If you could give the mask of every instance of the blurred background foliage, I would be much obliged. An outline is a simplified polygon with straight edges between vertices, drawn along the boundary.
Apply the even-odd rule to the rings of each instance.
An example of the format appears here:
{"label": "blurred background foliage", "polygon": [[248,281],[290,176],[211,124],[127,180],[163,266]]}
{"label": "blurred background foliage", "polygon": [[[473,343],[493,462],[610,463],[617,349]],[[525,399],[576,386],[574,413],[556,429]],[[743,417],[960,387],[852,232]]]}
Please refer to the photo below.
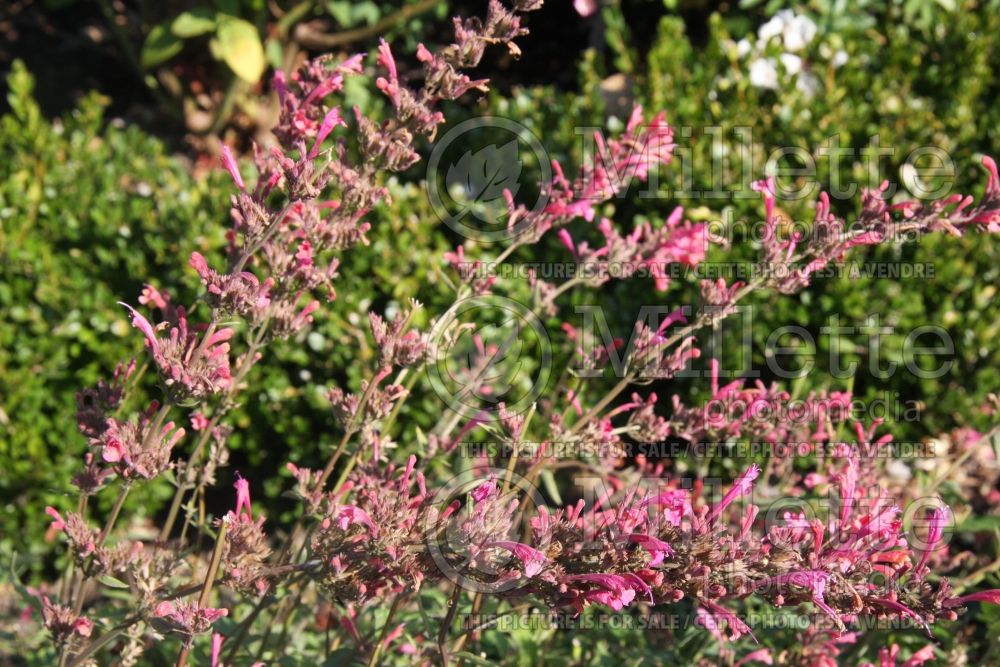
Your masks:
{"label": "blurred background foliage", "polygon": [[[289,68],[311,53],[372,50],[378,33],[393,38],[403,62],[418,42],[447,40],[451,12],[479,13],[482,2],[266,2],[256,0],[206,2],[12,2],[2,13],[0,61],[11,65],[0,132],[0,379],[0,554],[16,552],[36,575],[43,566],[44,505],[69,506],[69,479],[86,447],[75,428],[73,392],[112,372],[115,362],[141,346],[117,301],[134,302],[146,281],[189,303],[199,285],[186,260],[193,249],[220,258],[231,185],[212,155],[220,140],[247,148],[252,139],[263,140],[275,106],[265,82],[275,67]],[[678,204],[695,220],[758,221],[764,211],[758,196],[711,198],[692,193],[739,187],[791,163],[768,164],[773,150],[794,145],[814,155],[834,137],[856,153],[835,167],[820,159],[816,179],[824,189],[837,179],[874,188],[883,177],[900,183],[907,158],[919,147],[934,146],[946,152],[956,167],[952,191],[980,194],[985,179],[978,159],[1000,149],[1000,3],[995,0],[894,0],[713,3],[694,0],[604,1],[595,16],[583,20],[564,2],[531,17],[522,61],[494,55],[483,64],[496,89],[482,99],[469,98],[446,109],[450,123],[489,113],[522,121],[570,173],[582,158],[581,126],[619,131],[633,103],[667,111],[690,169],[665,169],[655,198],[636,196],[641,187],[602,211],[624,228],[646,218],[657,224]],[[887,419],[898,440],[918,441],[962,425],[985,430],[994,418],[984,408],[988,392],[1000,390],[1000,245],[981,235],[958,239],[941,236],[869,250],[856,261],[933,267],[929,278],[823,277],[799,296],[759,295],[754,305],[751,356],[741,354],[737,330],[724,329],[719,350],[725,368],[773,379],[763,352],[770,332],[788,323],[803,326],[819,343],[814,370],[791,384],[795,393],[851,387],[863,399],[919,405],[919,420]],[[319,465],[338,433],[322,395],[333,384],[357,386],[374,356],[364,310],[391,311],[413,297],[427,304],[424,322],[452,302],[441,254],[463,241],[440,224],[426,199],[422,166],[389,182],[393,202],[372,212],[371,243],[345,256],[337,296],[303,338],[269,350],[235,416],[233,469],[275,471],[288,461]],[[836,315],[846,327],[879,321],[895,331],[882,339],[884,359],[903,362],[905,334],[928,323],[946,328],[955,343],[954,365],[943,377],[923,381],[903,369],[886,378],[867,371],[866,341],[859,333],[838,341],[860,365],[853,378],[831,379],[828,337],[820,332]],[[698,302],[697,279],[687,275],[662,296],[644,279],[611,283],[598,292],[571,296],[579,303],[604,303],[614,332],[626,337],[642,304],[679,305]],[[433,393],[419,381],[404,413],[400,447],[418,451],[442,408]],[[784,9],[809,18],[817,34],[790,54],[782,36],[762,39],[762,26]],[[626,630],[562,648],[587,654],[592,664],[616,664],[614,644],[638,641]],[[281,497],[287,478],[254,476],[266,515],[277,516],[293,507]],[[496,651],[536,655],[545,636],[495,634]],[[515,256],[514,261],[567,261],[565,250],[551,238]],[[811,220],[816,194],[779,204],[789,220]],[[129,501],[152,512],[170,491],[164,483],[132,496]],[[662,394],[706,397],[706,380],[653,387]],[[751,245],[736,237],[733,250],[712,250],[710,262],[752,257]],[[358,86],[348,90],[347,107],[377,108],[382,102]],[[867,171],[872,136],[895,153],[879,157],[880,177]],[[50,54],[36,48],[42,35],[70,35]],[[858,196],[833,203],[842,215],[857,210]],[[507,296],[526,297],[526,284],[504,285]],[[789,189],[803,182],[779,174],[779,184]],[[572,227],[578,239],[593,232],[582,222]],[[683,657],[697,660],[697,641]]]}

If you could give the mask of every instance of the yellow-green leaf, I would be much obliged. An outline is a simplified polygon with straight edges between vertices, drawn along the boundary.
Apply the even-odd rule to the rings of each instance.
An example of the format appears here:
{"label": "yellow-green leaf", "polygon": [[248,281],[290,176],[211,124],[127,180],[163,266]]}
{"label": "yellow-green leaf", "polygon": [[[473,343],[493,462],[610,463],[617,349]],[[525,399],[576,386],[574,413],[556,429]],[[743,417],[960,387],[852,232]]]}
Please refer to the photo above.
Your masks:
{"label": "yellow-green leaf", "polygon": [[144,68],[151,68],[168,60],[177,54],[183,47],[183,41],[171,32],[167,26],[161,24],[156,26],[151,30],[144,43],[141,52],[141,63]]}
{"label": "yellow-green leaf", "polygon": [[171,25],[171,32],[176,36],[186,39],[202,35],[215,30],[216,26],[215,14],[210,8],[204,7],[196,7],[195,9],[182,13],[175,18]]}
{"label": "yellow-green leaf", "polygon": [[259,80],[266,66],[264,50],[257,29],[250,23],[239,18],[226,17],[221,23],[217,33],[217,50],[220,57],[233,71],[240,78],[250,83],[254,83]]}

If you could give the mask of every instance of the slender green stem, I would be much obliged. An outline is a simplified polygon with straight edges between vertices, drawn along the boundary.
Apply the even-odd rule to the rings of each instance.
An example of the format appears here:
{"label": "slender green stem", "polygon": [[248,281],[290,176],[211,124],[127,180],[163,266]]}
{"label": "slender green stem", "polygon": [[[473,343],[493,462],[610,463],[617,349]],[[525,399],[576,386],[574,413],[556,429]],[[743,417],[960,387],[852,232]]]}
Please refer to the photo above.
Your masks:
{"label": "slender green stem", "polygon": [[390,626],[397,610],[406,592],[402,591],[396,595],[390,608],[386,619],[367,663],[367,667],[374,667],[377,663]]}
{"label": "slender green stem", "polygon": [[[215,546],[198,600],[198,607],[203,609],[207,606],[218,571],[225,545],[228,525],[224,520],[220,525]],[[192,643],[188,641],[183,643],[176,662],[176,667],[185,667],[187,662]]]}
{"label": "slender green stem", "polygon": [[440,656],[440,663],[442,667],[448,667],[449,660],[448,641],[451,627],[458,609],[458,604],[462,588],[456,582],[448,602],[447,613],[440,626],[437,639]]}

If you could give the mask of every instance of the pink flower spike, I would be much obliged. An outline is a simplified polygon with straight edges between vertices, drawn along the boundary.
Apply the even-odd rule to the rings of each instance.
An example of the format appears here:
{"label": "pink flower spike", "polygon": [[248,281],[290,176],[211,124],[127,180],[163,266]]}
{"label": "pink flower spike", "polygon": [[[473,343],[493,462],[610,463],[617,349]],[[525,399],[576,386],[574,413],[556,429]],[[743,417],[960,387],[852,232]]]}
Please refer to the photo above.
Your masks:
{"label": "pink flower spike", "polygon": [[223,145],[221,152],[221,161],[223,166],[230,174],[234,182],[241,191],[247,191],[235,159],[227,145]]}
{"label": "pink flower spike", "polygon": [[856,486],[858,477],[858,465],[856,453],[852,450],[849,454],[846,470],[840,476],[839,483],[841,504],[839,517],[841,530],[847,525],[852,511],[855,499]]}
{"label": "pink flower spike", "polygon": [[[923,627],[928,636],[932,636],[930,629],[923,617],[908,607],[898,602],[884,598],[880,598],[875,601],[879,604],[886,606],[896,612],[901,616],[908,616],[912,618]],[[949,606],[947,599],[944,603],[945,608]]]}

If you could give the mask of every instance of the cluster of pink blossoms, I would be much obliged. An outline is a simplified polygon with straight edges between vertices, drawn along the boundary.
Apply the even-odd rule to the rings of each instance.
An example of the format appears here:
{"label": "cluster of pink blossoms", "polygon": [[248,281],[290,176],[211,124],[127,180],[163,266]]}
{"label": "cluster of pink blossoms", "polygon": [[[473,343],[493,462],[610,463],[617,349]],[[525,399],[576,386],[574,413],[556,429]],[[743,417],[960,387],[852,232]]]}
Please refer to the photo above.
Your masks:
{"label": "cluster of pink blossoms", "polygon": [[[236,480],[236,508],[217,521],[217,561],[223,585],[265,607],[278,589],[313,581],[327,598],[344,608],[343,625],[374,662],[383,646],[403,635],[400,624],[373,646],[357,632],[355,608],[447,581],[507,599],[524,598],[576,614],[595,604],[618,610],[690,600],[699,624],[722,644],[754,633],[731,604],[753,596],[775,607],[810,605],[835,629],[809,632],[799,650],[803,664],[821,665],[853,636],[846,630],[862,616],[907,619],[922,627],[955,616],[968,602],[1000,602],[1000,590],[955,595],[947,580],[928,577],[949,517],[941,508],[930,513],[923,543],[908,544],[894,498],[878,486],[877,457],[859,456],[859,449],[888,446],[889,437],[858,426],[856,443],[837,443],[836,427],[847,421],[845,393],[809,395],[809,418],[793,424],[780,416],[791,397],[779,388],[733,382],[722,387],[713,361],[710,404],[688,408],[675,396],[669,418],[653,392],[613,404],[628,382],[586,410],[579,390],[566,390],[543,406],[541,446],[533,457],[512,457],[531,430],[531,418],[499,408],[500,425],[488,431],[505,445],[507,478],[484,472],[501,458],[476,461],[486,480],[458,493],[429,485],[436,461],[409,456],[403,467],[392,463],[389,422],[408,393],[400,378],[425,364],[436,342],[410,326],[414,305],[395,319],[369,314],[379,363],[357,392],[334,388],[328,397],[345,435],[323,472],[288,464],[312,528],[292,531],[285,549],[277,550],[261,516],[254,518],[247,479]],[[525,33],[518,13],[538,8],[541,0],[514,0],[514,12],[491,0],[485,20],[455,20],[455,42],[437,52],[418,46],[425,84],[415,91],[407,87],[388,43],[379,44],[377,89],[387,98],[393,116],[380,124],[354,110],[360,158],[355,160],[337,129],[350,126],[350,117],[325,101],[343,90],[345,78],[363,74],[363,57],[317,59],[274,81],[279,103],[278,146],[253,151],[259,179],[250,187],[228,148],[222,162],[235,184],[225,270],[216,269],[198,252],[188,262],[203,283],[211,318],[197,325],[162,292],[147,286],[138,303],[161,311],[157,326],[129,306],[167,398],[126,420],[117,417],[134,364],[120,365],[114,379],[78,396],[80,428],[94,448],[77,480],[84,500],[114,476],[125,483],[105,530],[90,525],[84,501],[79,512],[48,510],[54,532],[65,534],[76,570],[67,579],[66,605],[42,598],[42,617],[65,660],[84,653],[95,623],[83,613],[87,589],[115,579],[130,588],[136,617],[156,631],[180,636],[182,665],[195,638],[229,613],[228,605],[207,606],[216,570],[200,585],[200,601],[185,600],[193,555],[172,545],[176,517],[184,515],[177,545],[185,545],[197,503],[225,458],[227,429],[218,425],[265,343],[301,333],[321,306],[316,294],[334,299],[340,253],[367,241],[366,213],[388,196],[380,175],[405,169],[417,162],[416,137],[432,138],[444,119],[436,104],[486,86],[461,71],[478,65],[487,46],[502,43],[516,56],[513,39]],[[514,245],[534,243],[552,229],[578,262],[597,267],[587,284],[601,285],[612,263],[650,272],[658,290],[669,287],[669,264],[696,266],[706,258],[708,231],[676,209],[660,227],[644,224],[622,233],[601,212],[601,205],[673,159],[674,136],[662,112],[646,123],[637,107],[619,139],[596,138],[596,154],[571,182],[556,162],[552,181],[541,185],[549,205],[531,212],[505,192]],[[676,310],[655,327],[637,324],[635,343],[625,354],[629,381],[652,369],[659,380],[672,377],[701,355],[691,332],[727,316],[752,286],[796,292],[821,268],[856,246],[879,243],[898,231],[1000,231],[1000,176],[988,158],[989,184],[979,205],[960,195],[929,204],[887,204],[878,191],[865,193],[856,229],[831,214],[826,196],[819,201],[812,239],[777,239],[774,182],[761,182],[768,228],[760,263],[774,269],[757,285],[703,281],[701,311]],[[626,438],[647,443],[673,438],[715,441],[744,438],[835,444],[835,455],[807,486],[835,491],[838,506],[824,517],[790,512],[763,527],[755,493],[770,490],[770,476],[753,463],[717,498],[703,479],[688,489],[658,461],[612,457],[595,465],[605,488],[593,498],[555,508],[531,504],[511,477],[536,480],[559,444],[621,448]],[[178,467],[176,498],[158,540],[105,545],[130,484]],[[599,368],[618,355],[620,344],[598,345],[567,325],[566,340],[589,370]],[[445,258],[459,270],[461,294],[485,294],[496,288],[496,278],[479,278],[461,246]],[[176,408],[189,409],[197,439],[188,462],[172,461],[172,452],[186,435],[168,416]],[[535,279],[536,308],[557,314],[560,288]],[[579,218],[595,225],[604,243],[594,250],[565,228]],[[412,659],[448,658],[441,641],[405,644]],[[332,490],[327,483],[352,436],[360,434],[356,449]],[[247,350],[231,360],[236,316],[247,328]],[[774,662],[768,649],[758,649],[734,664]],[[222,665],[223,635],[211,640],[211,665]],[[895,646],[882,650],[879,667],[898,665]],[[450,443],[457,420],[431,437]],[[460,430],[465,436],[487,422],[477,416]],[[478,341],[478,355],[487,360],[498,351]],[[930,656],[925,648],[903,664],[919,665]]]}

